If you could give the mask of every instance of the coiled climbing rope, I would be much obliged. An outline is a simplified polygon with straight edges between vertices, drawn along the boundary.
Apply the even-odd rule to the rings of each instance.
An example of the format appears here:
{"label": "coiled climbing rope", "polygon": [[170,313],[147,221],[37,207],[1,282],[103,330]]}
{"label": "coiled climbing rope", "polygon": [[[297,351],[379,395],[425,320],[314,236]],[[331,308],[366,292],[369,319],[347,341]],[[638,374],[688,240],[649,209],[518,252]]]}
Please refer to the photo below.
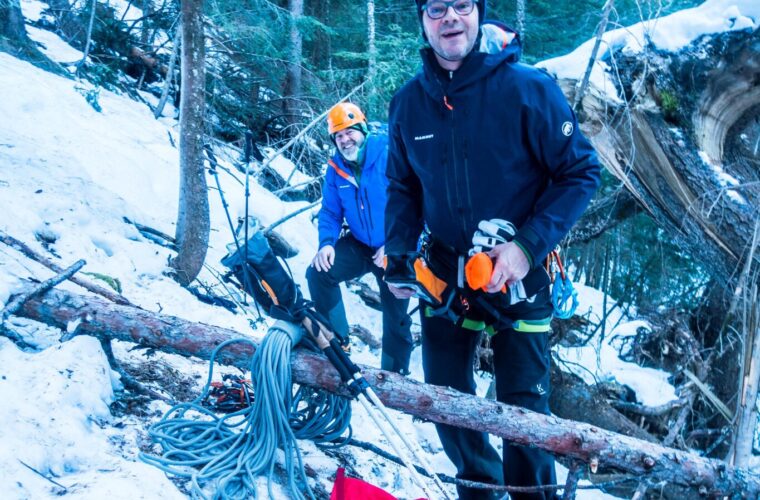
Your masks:
{"label": "coiled climbing rope", "polygon": [[[278,448],[284,452],[284,465],[290,497],[296,499],[315,498],[306,479],[301,454],[295,439],[311,439],[319,443],[333,442],[340,446],[350,438],[351,405],[348,399],[302,387],[293,395],[290,361],[291,348],[297,344],[302,334],[301,326],[279,320],[272,326],[251,360],[250,369],[255,402],[246,409],[220,416],[200,404],[208,394],[213,374],[214,361],[221,350],[234,343],[247,343],[255,346],[253,341],[243,338],[225,341],[212,352],[207,383],[199,396],[191,402],[175,405],[160,420],[149,428],[150,437],[164,450],[162,456],[140,453],[140,459],[169,473],[190,479],[192,495],[199,498],[221,500],[256,497],[257,478],[266,474],[269,497],[273,498],[272,481]],[[340,439],[348,428],[348,436]]]}

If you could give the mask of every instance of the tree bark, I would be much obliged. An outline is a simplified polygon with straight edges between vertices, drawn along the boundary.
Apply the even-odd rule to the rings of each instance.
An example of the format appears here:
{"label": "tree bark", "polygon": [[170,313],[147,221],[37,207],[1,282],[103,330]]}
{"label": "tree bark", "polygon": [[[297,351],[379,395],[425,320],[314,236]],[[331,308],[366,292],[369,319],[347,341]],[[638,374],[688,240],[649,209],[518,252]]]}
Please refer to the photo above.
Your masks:
{"label": "tree bark", "polygon": [[584,95],[586,91],[593,66],[595,65],[599,48],[608,23],[610,13],[614,5],[614,0],[607,0],[603,8],[602,17],[598,26],[597,27],[595,43],[590,56],[585,73],[580,83],[580,85],[573,102],[573,110],[577,112]]}
{"label": "tree bark", "polygon": [[734,465],[740,467],[748,467],[751,459],[755,433],[757,428],[757,409],[758,387],[760,380],[760,334],[758,326],[760,319],[760,306],[757,301],[758,297],[758,289],[756,284],[751,290],[754,300],[753,305],[748,313],[750,325],[756,330],[747,333],[746,337],[747,345],[745,360],[742,372],[742,379],[739,392],[739,401],[737,407],[737,416],[735,436],[732,455],[730,461]]}
{"label": "tree bark", "polygon": [[367,17],[368,39],[368,79],[370,83],[370,93],[372,93],[375,87],[375,83],[377,60],[376,40],[375,19],[375,4],[374,0],[367,0]]}
{"label": "tree bark", "polygon": [[96,15],[97,0],[92,0],[91,10],[86,38],[85,46],[83,51],[83,55],[81,59],[77,65],[77,74],[81,68],[86,62],[87,58],[88,58],[92,40],[92,32]]}
{"label": "tree bark", "polygon": [[19,0],[0,0],[0,38],[4,37],[9,39],[11,42],[22,45],[28,44],[29,40],[25,28],[24,18],[21,9]]}
{"label": "tree bark", "polygon": [[174,73],[177,57],[179,53],[179,48],[181,44],[181,29],[179,25],[174,36],[172,52],[166,74],[161,96],[154,112],[154,117],[157,119],[161,117],[171,89],[175,81],[175,77]]}
{"label": "tree bark", "polygon": [[553,413],[567,419],[578,420],[607,429],[615,429],[618,433],[651,442],[656,442],[655,438],[612,407],[596,388],[587,386],[578,376],[564,372],[553,366],[551,373],[551,382],[550,407]]}
{"label": "tree bark", "polygon": [[286,79],[284,96],[285,114],[292,123],[296,123],[301,112],[300,99],[302,95],[302,74],[303,40],[299,28],[298,23],[304,12],[304,7],[303,0],[288,0],[288,8],[291,14],[290,29],[290,54]]}
{"label": "tree bark", "polygon": [[[624,75],[617,92],[629,101],[626,105],[610,102],[599,88],[585,96],[581,106],[587,120],[582,125],[608,171],[620,179],[637,201],[685,251],[701,261],[706,270],[732,289],[738,270],[743,267],[743,255],[751,241],[760,198],[760,175],[749,153],[731,140],[741,135],[744,126],[760,115],[760,53],[756,48],[760,40],[760,29],[753,32],[727,32],[674,53],[659,54],[656,67],[634,55],[614,54],[619,74]],[[564,80],[559,82],[568,97],[573,98],[577,80]],[[728,176],[742,181],[735,185]]]}
{"label": "tree bark", "polygon": [[[591,425],[573,422],[461,393],[448,388],[423,384],[407,377],[363,366],[364,376],[387,406],[428,420],[491,433],[518,444],[533,446],[588,463],[597,460],[599,465],[616,469],[656,481],[662,481],[688,488],[690,493],[685,498],[742,494],[746,498],[756,498],[760,493],[760,476],[724,463],[607,431]],[[108,303],[97,298],[89,298],[58,290],[51,290],[45,296],[28,300],[18,314],[61,328],[76,319],[82,320],[77,330],[84,334],[95,334],[160,349],[165,352],[208,359],[215,347],[224,341],[242,336],[233,330],[189,322],[181,319]],[[330,391],[347,395],[337,373],[323,356],[296,349],[292,358],[293,380],[299,383],[324,388]],[[217,356],[220,362],[247,369],[254,347],[237,343]]]}
{"label": "tree bark", "polygon": [[202,12],[203,0],[182,0],[181,5],[182,58],[181,79],[180,123],[180,173],[179,202],[176,235],[178,254],[172,261],[178,282],[185,287],[196,278],[202,267],[207,251],[210,228],[209,206],[204,164],[203,143],[205,100],[205,45]]}
{"label": "tree bark", "polygon": [[525,0],[516,0],[516,29],[524,44],[525,42],[525,32],[526,28],[525,24],[526,14],[526,9]]}

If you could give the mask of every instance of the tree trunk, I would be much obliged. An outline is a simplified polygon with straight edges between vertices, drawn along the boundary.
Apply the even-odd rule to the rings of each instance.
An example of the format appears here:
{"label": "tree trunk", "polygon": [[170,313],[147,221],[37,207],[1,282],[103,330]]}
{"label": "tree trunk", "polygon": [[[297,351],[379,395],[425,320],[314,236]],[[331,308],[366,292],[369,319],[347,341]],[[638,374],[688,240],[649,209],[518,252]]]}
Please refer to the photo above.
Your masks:
{"label": "tree trunk", "polygon": [[[588,463],[594,461],[601,466],[619,470],[656,482],[663,481],[686,488],[689,492],[681,498],[696,498],[741,494],[747,498],[756,498],[760,493],[760,477],[746,470],[737,469],[722,462],[610,432],[591,425],[573,422],[461,393],[448,388],[423,384],[407,377],[363,366],[364,376],[387,406],[424,419],[494,434],[517,444],[533,446]],[[104,336],[159,349],[165,352],[208,359],[216,346],[228,339],[241,337],[236,331],[196,323],[131,307],[115,305],[96,298],[85,297],[59,290],[52,290],[42,297],[32,299],[25,303],[19,314],[61,328],[66,328],[69,322],[79,320],[78,333]],[[337,373],[323,356],[296,349],[292,358],[293,381],[309,385],[348,395]],[[247,369],[254,347],[238,343],[220,353],[218,361]]]}
{"label": "tree trunk", "polygon": [[748,467],[751,458],[755,432],[757,427],[757,409],[758,387],[760,380],[760,330],[760,304],[758,304],[758,288],[756,283],[748,290],[753,301],[747,303],[749,309],[746,313],[747,325],[751,330],[746,332],[745,338],[747,343],[745,352],[739,396],[736,428],[733,446],[733,453],[729,462],[737,467]]}
{"label": "tree trunk", "polygon": [[[760,53],[756,48],[760,40],[760,29],[753,32],[726,32],[673,54],[662,53],[655,67],[634,55],[614,54],[618,65],[617,73],[624,77],[619,93],[632,101],[626,106],[607,100],[603,91],[596,89],[584,98],[582,106],[587,119],[583,124],[584,131],[591,140],[607,170],[621,180],[637,201],[685,251],[697,258],[710,273],[732,291],[737,269],[742,269],[743,255],[751,242],[760,198],[760,173],[748,148],[736,140],[760,115]],[[572,101],[577,80],[561,80],[560,84]]]}
{"label": "tree trunk", "polygon": [[585,94],[593,67],[595,65],[599,48],[608,23],[610,13],[614,6],[614,0],[607,0],[603,8],[602,17],[597,27],[595,43],[590,56],[585,73],[581,82],[573,103],[573,110],[577,112],[579,110],[579,106]]}
{"label": "tree trunk", "polygon": [[171,88],[174,86],[175,78],[174,74],[177,57],[179,53],[179,48],[181,44],[181,29],[179,25],[173,39],[173,46],[167,71],[161,96],[154,112],[154,117],[157,119],[161,117]]}
{"label": "tree trunk", "polygon": [[754,235],[745,267],[738,281],[730,309],[729,317],[736,317],[742,326],[743,347],[741,354],[737,409],[735,421],[735,429],[729,462],[743,467],[749,466],[757,425],[757,408],[758,386],[760,382],[760,305],[758,301],[758,283],[760,279],[757,273],[750,275],[752,268],[751,264],[760,244],[760,218],[755,223]]}
{"label": "tree trunk", "polygon": [[516,0],[516,29],[524,44],[525,38],[525,29],[526,9],[525,0]]}
{"label": "tree trunk", "polygon": [[290,55],[286,80],[284,101],[285,107],[285,113],[288,119],[292,123],[297,123],[301,110],[300,101],[302,94],[302,70],[303,42],[298,23],[304,12],[304,7],[303,0],[288,0],[288,8],[291,14],[290,29]]}
{"label": "tree trunk", "polygon": [[97,0],[92,0],[92,2],[88,26],[86,38],[85,47],[83,51],[83,55],[81,59],[77,65],[77,72],[78,74],[81,68],[85,63],[88,57],[91,45],[92,38],[92,32],[96,15]]}
{"label": "tree trunk", "polygon": [[0,0],[0,38],[6,38],[16,45],[27,45],[29,42],[25,28],[24,18],[20,6],[19,0]]}
{"label": "tree trunk", "polygon": [[367,16],[368,38],[368,77],[370,84],[369,92],[372,96],[375,83],[377,59],[375,27],[375,4],[374,0],[367,0]]}
{"label": "tree trunk", "polygon": [[587,386],[578,376],[564,372],[553,366],[551,372],[551,383],[550,406],[552,413],[567,419],[581,421],[607,429],[614,429],[619,433],[639,439],[652,442],[656,442],[655,438],[609,405],[605,397],[599,394],[597,388]]}
{"label": "tree trunk", "polygon": [[178,282],[184,286],[192,282],[201,270],[207,251],[210,227],[209,206],[204,164],[203,146],[205,99],[205,45],[202,15],[203,0],[182,0],[181,5],[182,58],[181,77],[180,125],[180,172],[179,203],[176,236],[178,255],[172,261]]}

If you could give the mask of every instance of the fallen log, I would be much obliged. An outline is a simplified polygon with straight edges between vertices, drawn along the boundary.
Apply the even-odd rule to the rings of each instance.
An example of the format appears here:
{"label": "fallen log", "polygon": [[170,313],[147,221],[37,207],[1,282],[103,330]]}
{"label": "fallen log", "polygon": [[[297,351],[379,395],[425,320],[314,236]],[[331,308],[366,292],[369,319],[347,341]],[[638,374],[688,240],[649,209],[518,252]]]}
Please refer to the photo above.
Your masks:
{"label": "fallen log", "polygon": [[[403,376],[363,366],[364,376],[387,406],[424,419],[490,433],[517,444],[532,446],[587,463],[593,462],[656,482],[664,481],[687,489],[689,493],[683,498],[715,497],[752,498],[760,497],[760,476],[722,462],[610,432],[594,426],[544,415],[462,393],[448,388],[424,384]],[[86,297],[59,290],[51,290],[46,295],[28,300],[18,314],[64,329],[70,321],[80,320],[78,333],[105,336],[159,349],[165,352],[208,359],[216,346],[228,339],[241,337],[240,333],[228,329],[191,322],[178,318],[107,302],[95,297]],[[298,383],[319,387],[346,395],[337,373],[323,356],[296,349],[292,358],[293,380]],[[236,342],[218,356],[218,361],[246,369],[254,350],[250,345]]]}

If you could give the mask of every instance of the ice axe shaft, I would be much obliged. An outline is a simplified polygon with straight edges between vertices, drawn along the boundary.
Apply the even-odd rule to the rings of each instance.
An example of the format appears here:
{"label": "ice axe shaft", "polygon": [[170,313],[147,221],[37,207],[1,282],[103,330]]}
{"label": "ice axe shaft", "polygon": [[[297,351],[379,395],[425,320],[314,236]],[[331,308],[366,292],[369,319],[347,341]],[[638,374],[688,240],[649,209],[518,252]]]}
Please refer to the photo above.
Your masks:
{"label": "ice axe shaft", "polygon": [[[303,320],[304,327],[311,334],[318,346],[338,372],[341,379],[348,387],[351,392],[362,405],[384,435],[405,466],[410,472],[413,482],[420,487],[428,498],[449,498],[443,485],[434,473],[432,468],[421,450],[413,445],[393,422],[384,405],[375,392],[363,376],[358,366],[353,363],[347,353],[342,349],[333,332],[320,322],[306,316]],[[409,455],[419,461],[427,474],[432,478],[435,485],[443,497],[433,496],[411,462]]]}

